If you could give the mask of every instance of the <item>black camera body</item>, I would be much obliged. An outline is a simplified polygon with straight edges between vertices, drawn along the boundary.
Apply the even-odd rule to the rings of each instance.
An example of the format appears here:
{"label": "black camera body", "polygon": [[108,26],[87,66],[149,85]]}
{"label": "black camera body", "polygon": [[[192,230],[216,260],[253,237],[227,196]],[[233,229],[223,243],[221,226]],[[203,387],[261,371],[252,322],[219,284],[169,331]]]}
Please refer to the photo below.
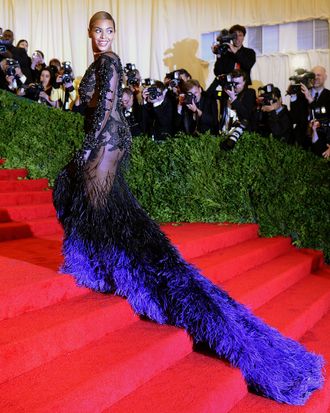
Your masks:
{"label": "black camera body", "polygon": [[228,43],[232,42],[232,41],[236,40],[237,36],[237,33],[229,33],[228,29],[225,29],[221,30],[219,35],[217,36],[216,41],[213,48],[213,53],[217,55],[222,55],[228,52]]}
{"label": "black camera body", "polygon": [[328,113],[327,112],[326,107],[323,106],[319,107],[315,107],[313,110],[313,118],[319,122],[319,126],[317,129],[317,131],[325,135],[327,139],[327,141],[330,141],[330,114]]}
{"label": "black camera body", "polygon": [[30,99],[34,101],[38,101],[39,99],[40,91],[41,93],[44,89],[41,83],[32,83],[26,88],[25,92],[25,96]]}
{"label": "black camera body", "polygon": [[187,105],[190,104],[191,104],[196,102],[196,98],[194,94],[190,92],[186,93],[184,95],[183,103]]}
{"label": "black camera body", "polygon": [[4,39],[3,36],[0,36],[0,54],[2,54],[6,53],[7,49],[6,45],[7,46],[11,44],[11,41]]}
{"label": "black camera body", "polygon": [[124,68],[124,71],[127,78],[127,83],[128,85],[139,86],[140,82],[140,80],[137,76],[137,71],[135,65],[136,64],[129,63],[128,62]]}
{"label": "black camera body", "polygon": [[8,66],[6,70],[6,76],[12,76],[16,77],[16,68],[20,67],[20,66],[17,60],[11,58],[7,58],[6,61],[7,66]]}
{"label": "black camera body", "polygon": [[174,71],[169,73],[168,74],[167,72],[166,77],[170,79],[169,85],[168,85],[170,89],[177,88],[182,82],[182,80],[180,78],[180,72],[178,71]]}
{"label": "black camera body", "polygon": [[160,91],[157,87],[152,85],[147,88],[148,96],[148,98],[151,100],[155,100],[159,97],[162,96],[162,91]]}
{"label": "black camera body", "polygon": [[287,93],[288,95],[297,94],[301,91],[301,84],[304,84],[310,90],[313,86],[315,78],[315,74],[312,72],[307,71],[304,69],[296,69],[296,74],[288,78],[291,82],[291,83],[288,88]]}
{"label": "black camera body", "polygon": [[67,61],[64,61],[62,64],[63,75],[62,76],[62,83],[68,83],[73,81],[74,80],[73,73],[72,69],[71,62]]}
{"label": "black camera body", "polygon": [[268,84],[266,85],[258,88],[258,98],[262,98],[263,99],[259,101],[259,104],[262,106],[266,106],[270,105],[274,103],[278,100],[274,93],[274,85],[272,84]]}
{"label": "black camera body", "polygon": [[151,78],[145,78],[142,82],[142,86],[144,87],[151,86],[151,85],[153,82]]}
{"label": "black camera body", "polygon": [[224,89],[228,89],[226,90],[233,89],[237,84],[238,83],[234,81],[234,78],[232,78],[231,74],[222,74],[217,77],[219,85]]}

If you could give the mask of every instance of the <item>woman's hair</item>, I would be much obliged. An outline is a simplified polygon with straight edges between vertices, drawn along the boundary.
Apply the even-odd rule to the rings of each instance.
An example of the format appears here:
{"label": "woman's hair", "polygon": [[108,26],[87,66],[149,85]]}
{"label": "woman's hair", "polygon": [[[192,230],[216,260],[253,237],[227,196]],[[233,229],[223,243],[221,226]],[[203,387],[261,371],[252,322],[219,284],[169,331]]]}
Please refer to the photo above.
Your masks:
{"label": "woman's hair", "polygon": [[22,39],[18,41],[16,47],[20,47],[19,46],[22,42],[26,42],[28,45],[28,41],[24,39]]}
{"label": "woman's hair", "polygon": [[43,60],[44,58],[44,53],[40,50],[35,50],[35,52],[39,54],[42,58]]}
{"label": "woman's hair", "polygon": [[122,94],[126,93],[127,95],[132,96],[133,96],[133,92],[130,88],[126,87],[122,89]]}
{"label": "woman's hair", "polygon": [[49,82],[47,86],[51,86],[54,80],[54,74],[52,70],[49,66],[46,67],[41,70],[40,76],[44,71],[45,71],[49,72],[50,76],[50,78]]}
{"label": "woman's hair", "polygon": [[201,86],[198,80],[194,79],[191,79],[187,80],[184,84],[185,90],[189,91],[191,89],[196,86],[197,87],[201,87]]}
{"label": "woman's hair", "polygon": [[94,22],[98,20],[109,20],[113,22],[114,29],[115,31],[115,22],[113,18],[109,13],[104,11],[100,11],[100,12],[95,13],[91,18],[89,22],[89,29],[90,31],[93,26]]}

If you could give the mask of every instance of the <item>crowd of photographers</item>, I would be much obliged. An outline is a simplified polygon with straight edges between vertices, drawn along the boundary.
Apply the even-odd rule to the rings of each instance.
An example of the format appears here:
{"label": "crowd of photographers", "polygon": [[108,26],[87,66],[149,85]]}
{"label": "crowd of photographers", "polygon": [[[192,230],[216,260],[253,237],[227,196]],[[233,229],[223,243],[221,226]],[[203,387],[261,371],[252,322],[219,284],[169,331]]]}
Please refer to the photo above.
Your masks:
{"label": "crowd of photographers", "polygon": [[[257,92],[251,86],[251,70],[256,61],[256,55],[253,49],[247,48],[243,44],[247,29],[239,25],[234,25],[229,30],[222,30],[216,41],[212,46],[212,50],[216,57],[214,68],[214,79],[207,90],[203,90],[198,80],[192,78],[184,68],[166,74],[163,81],[147,79],[142,79],[134,64],[129,63],[124,67],[125,79],[122,94],[122,110],[130,126],[133,137],[144,133],[160,143],[167,138],[181,132],[192,135],[202,134],[208,131],[214,135],[222,134],[225,138],[220,145],[223,150],[231,150],[242,136],[244,131],[255,131],[264,136],[272,135],[283,142],[300,146],[326,158],[330,158],[330,91],[325,88],[326,72],[322,66],[315,67],[310,71],[300,69],[289,79],[290,83],[286,92],[290,97],[290,109],[282,103],[281,91],[271,83],[259,88]],[[9,29],[0,34],[0,88],[49,106],[82,113],[84,109],[80,103],[78,89],[70,62],[61,62],[55,58],[46,65],[42,51],[36,50],[30,58],[28,54],[28,42],[22,39],[14,46],[14,35]]]}

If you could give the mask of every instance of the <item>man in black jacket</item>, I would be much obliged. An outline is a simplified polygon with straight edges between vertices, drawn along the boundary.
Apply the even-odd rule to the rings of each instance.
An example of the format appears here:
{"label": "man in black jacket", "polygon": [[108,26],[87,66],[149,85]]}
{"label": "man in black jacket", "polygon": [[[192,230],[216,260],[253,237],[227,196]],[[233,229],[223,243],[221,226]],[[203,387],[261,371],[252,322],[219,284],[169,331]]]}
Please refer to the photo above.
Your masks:
{"label": "man in black jacket", "polygon": [[224,43],[220,49],[213,45],[212,50],[215,54],[221,49],[221,53],[217,54],[217,58],[214,67],[215,78],[207,90],[208,93],[220,99],[220,113],[222,115],[228,99],[227,94],[222,92],[220,87],[219,77],[222,75],[228,75],[234,70],[241,70],[245,72],[247,85],[251,85],[251,77],[250,73],[252,68],[256,61],[256,54],[254,50],[243,46],[244,39],[246,34],[246,30],[244,26],[236,24],[230,28],[229,33],[235,36],[235,38],[232,42]]}
{"label": "man in black jacket", "polygon": [[30,58],[29,58],[25,49],[16,47],[13,45],[14,39],[14,35],[12,31],[8,29],[3,32],[3,39],[9,42],[6,46],[7,52],[9,52],[12,58],[18,61],[21,69],[24,75],[26,76],[27,80],[27,84],[31,83],[33,80],[31,69],[31,63]]}
{"label": "man in black jacket", "polygon": [[[242,70],[246,73],[247,81],[247,85],[251,85],[251,78],[250,73],[252,68],[256,61],[256,54],[254,50],[243,46],[244,39],[246,34],[246,30],[244,26],[236,24],[230,28],[229,33],[231,34],[235,34],[236,38],[231,43],[226,43],[227,48],[223,49],[224,51],[217,55],[217,58],[214,67],[215,80],[214,80],[208,89],[208,92],[213,93],[219,84],[218,80],[218,76],[231,73],[233,70],[238,69]],[[215,54],[218,49],[213,45],[212,50]]]}
{"label": "man in black jacket", "polygon": [[178,129],[188,134],[194,135],[200,133],[204,133],[209,130],[211,134],[218,135],[219,130],[218,119],[218,112],[216,100],[204,92],[200,84],[197,80],[189,80],[184,83],[183,88],[186,93],[180,95],[177,109],[178,113],[179,125]]}
{"label": "man in black jacket", "polygon": [[288,144],[292,144],[292,121],[287,106],[282,103],[281,91],[276,87],[272,89],[270,102],[268,95],[265,102],[263,97],[258,97],[259,107],[257,113],[257,126],[256,131],[262,135],[267,136],[270,134],[277,139]]}
{"label": "man in black jacket", "polygon": [[176,110],[174,102],[167,92],[168,92],[164,84],[160,81],[155,81],[152,85],[145,88],[142,92],[143,99],[142,112],[142,132],[149,135],[151,137],[156,141],[161,142],[167,138],[174,135],[175,131],[175,122]]}
{"label": "man in black jacket", "polygon": [[255,90],[247,87],[247,76],[243,70],[235,70],[231,73],[232,85],[224,88],[225,93],[229,96],[223,116],[223,130],[227,135],[227,139],[221,143],[221,148],[225,150],[229,150],[233,148],[238,140],[242,135],[245,130],[250,131],[254,130],[255,124],[256,96]]}
{"label": "man in black jacket", "polygon": [[[321,155],[327,148],[329,137],[327,139],[327,128],[319,129],[319,121],[330,121],[330,90],[325,88],[325,83],[327,76],[325,68],[321,66],[315,66],[312,70],[315,76],[314,82],[312,87],[308,88],[305,84],[301,83],[301,91],[297,94],[291,94],[290,99],[290,110],[294,125],[294,135],[297,143],[305,148],[311,148],[316,154]],[[309,121],[317,121],[314,125],[313,133],[308,127]]]}

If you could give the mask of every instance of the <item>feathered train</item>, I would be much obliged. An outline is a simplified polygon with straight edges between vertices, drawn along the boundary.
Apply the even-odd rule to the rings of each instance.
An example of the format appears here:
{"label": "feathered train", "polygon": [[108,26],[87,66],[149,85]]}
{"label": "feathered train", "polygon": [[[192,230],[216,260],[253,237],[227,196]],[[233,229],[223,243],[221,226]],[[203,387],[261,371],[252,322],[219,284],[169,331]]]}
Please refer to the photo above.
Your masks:
{"label": "feathered train", "polygon": [[309,352],[297,342],[285,337],[256,317],[247,309],[205,278],[193,267],[186,263],[155,222],[150,219],[131,193],[122,175],[122,169],[129,152],[131,136],[123,115],[120,101],[122,80],[122,70],[120,59],[112,52],[100,54],[87,70],[80,84],[79,94],[82,102],[87,106],[85,118],[85,138],[83,147],[57,177],[54,187],[53,198],[58,217],[64,229],[63,255],[65,260],[62,270],[73,275],[79,284],[100,292],[112,292],[127,298],[136,313],[145,316],[159,323],[167,323],[186,329],[196,343],[205,343],[219,355],[240,368],[249,387],[257,393],[281,402],[298,405],[304,404],[312,392],[322,386],[323,380],[322,374],[323,362],[322,357]]}
{"label": "feathered train", "polygon": [[[95,209],[87,204],[81,188],[72,192],[72,183],[65,172],[57,180],[54,193],[55,203],[66,232],[63,248],[65,259],[63,271],[74,275],[78,284],[103,292],[111,292],[127,298],[136,313],[147,317],[158,323],[174,325],[186,329],[196,343],[205,343],[218,355],[226,359],[233,365],[240,368],[249,387],[252,391],[280,402],[297,405],[304,404],[313,391],[321,387],[323,382],[323,360],[321,356],[309,352],[299,343],[282,335],[255,316],[245,307],[234,300],[226,293],[200,274],[199,271],[185,261],[155,223],[149,218],[130,193],[123,179],[118,178],[114,184],[107,205],[103,208]],[[75,205],[76,214],[62,215],[60,205],[65,205],[69,195],[71,204]],[[80,182],[76,176],[75,183]],[[71,191],[67,190],[71,184]]]}

